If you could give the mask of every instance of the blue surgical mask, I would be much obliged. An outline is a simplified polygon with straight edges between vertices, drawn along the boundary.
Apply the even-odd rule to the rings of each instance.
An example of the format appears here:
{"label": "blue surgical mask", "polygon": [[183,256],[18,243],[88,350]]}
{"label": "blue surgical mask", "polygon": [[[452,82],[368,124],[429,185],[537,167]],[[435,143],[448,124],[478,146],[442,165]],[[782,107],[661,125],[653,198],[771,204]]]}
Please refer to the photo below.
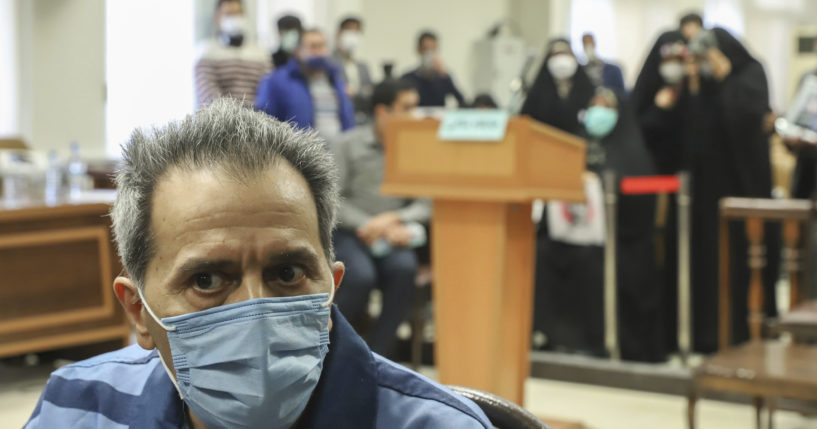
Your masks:
{"label": "blue surgical mask", "polygon": [[606,137],[616,126],[618,119],[618,111],[615,109],[603,106],[593,106],[586,110],[584,121],[584,125],[589,135],[594,138],[599,139]]}
{"label": "blue surgical mask", "polygon": [[305,59],[305,63],[308,68],[314,70],[327,70],[329,67],[329,62],[328,57],[324,56],[313,56]]}
{"label": "blue surgical mask", "polygon": [[328,351],[330,311],[329,305],[334,296],[334,287],[331,295],[321,294],[274,298],[259,298],[159,320],[148,305],[140,289],[139,294],[146,309],[162,328],[166,330],[176,374],[175,379],[162,358],[160,359],[182,398],[194,414],[211,429],[227,428],[290,427],[302,413],[320,378],[324,358]]}

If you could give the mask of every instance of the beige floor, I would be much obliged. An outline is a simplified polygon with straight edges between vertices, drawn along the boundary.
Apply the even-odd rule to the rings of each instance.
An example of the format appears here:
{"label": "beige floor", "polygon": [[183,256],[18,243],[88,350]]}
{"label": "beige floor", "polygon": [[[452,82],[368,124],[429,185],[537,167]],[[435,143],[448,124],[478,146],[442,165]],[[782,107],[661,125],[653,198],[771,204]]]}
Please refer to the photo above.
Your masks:
{"label": "beige floor", "polygon": [[[686,402],[680,397],[536,379],[530,379],[526,385],[526,405],[534,414],[569,421],[580,421],[589,429],[680,429],[685,427],[684,411]],[[47,368],[26,370],[27,376],[10,373],[21,369],[0,366],[0,429],[19,428],[24,424],[34,407],[46,380]],[[753,409],[748,406],[703,400],[699,406],[699,427],[703,429],[745,429],[753,427]],[[789,412],[778,412],[775,419],[776,429],[817,429],[817,419],[808,419]],[[433,377],[434,371],[422,371]]]}

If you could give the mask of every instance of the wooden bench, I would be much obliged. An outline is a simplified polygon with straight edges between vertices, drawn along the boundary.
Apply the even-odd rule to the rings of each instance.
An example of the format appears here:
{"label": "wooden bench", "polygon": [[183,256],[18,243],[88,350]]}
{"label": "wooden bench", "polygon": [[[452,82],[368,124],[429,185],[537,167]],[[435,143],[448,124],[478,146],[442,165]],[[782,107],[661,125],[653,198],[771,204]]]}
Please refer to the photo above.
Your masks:
{"label": "wooden bench", "polygon": [[[763,309],[763,293],[762,270],[765,265],[763,232],[765,222],[773,221],[782,223],[784,247],[784,269],[791,285],[790,308],[796,308],[803,301],[799,292],[801,239],[813,215],[813,202],[806,200],[782,200],[726,198],[721,201],[719,304],[719,352],[694,370],[688,401],[688,424],[691,429],[695,427],[695,408],[698,397],[705,391],[714,391],[744,394],[752,398],[756,413],[756,426],[761,428],[763,407],[768,408],[768,428],[773,427],[773,412],[778,398],[787,398],[817,402],[817,347],[784,342],[777,340],[762,340],[766,321]],[[748,262],[751,272],[748,299],[750,343],[731,347],[730,269],[729,264],[730,257],[728,221],[744,219],[749,243]],[[804,321],[810,316],[793,314],[789,319]],[[779,330],[785,325],[778,324]]]}

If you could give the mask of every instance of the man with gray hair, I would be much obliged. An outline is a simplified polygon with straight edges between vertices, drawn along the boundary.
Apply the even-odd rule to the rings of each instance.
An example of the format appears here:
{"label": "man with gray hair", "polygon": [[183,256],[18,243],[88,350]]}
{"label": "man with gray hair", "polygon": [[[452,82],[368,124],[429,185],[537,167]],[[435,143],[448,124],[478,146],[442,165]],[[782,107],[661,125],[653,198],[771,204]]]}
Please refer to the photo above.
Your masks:
{"label": "man with gray hair", "polygon": [[127,274],[116,278],[113,287],[135,331],[138,344],[64,367],[53,373],[26,428],[327,428],[403,428],[414,427],[489,428],[487,418],[474,404],[440,386],[371,352],[331,302],[344,274],[344,264],[334,261],[331,238],[338,202],[335,166],[315,132],[299,131],[264,114],[244,108],[237,100],[223,99],[186,118],[149,131],[135,131],[125,147],[123,169],[117,174],[118,194],[112,213],[116,240]]}

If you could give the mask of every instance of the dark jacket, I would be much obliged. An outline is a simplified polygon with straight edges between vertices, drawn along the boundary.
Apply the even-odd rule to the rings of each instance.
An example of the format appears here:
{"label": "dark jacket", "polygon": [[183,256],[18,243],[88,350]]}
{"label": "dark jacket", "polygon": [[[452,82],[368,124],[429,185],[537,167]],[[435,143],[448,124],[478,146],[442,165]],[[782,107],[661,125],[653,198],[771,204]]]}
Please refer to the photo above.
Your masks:
{"label": "dark jacket", "polygon": [[420,98],[419,105],[424,107],[428,106],[432,107],[436,106],[441,107],[445,106],[445,97],[449,94],[453,95],[457,100],[460,107],[465,107],[465,99],[455,85],[450,74],[441,75],[436,73],[429,75],[417,69],[403,75],[403,79],[410,81],[415,85]]}
{"label": "dark jacket", "polygon": [[[282,121],[291,121],[301,128],[309,128],[314,126],[314,108],[312,98],[306,78],[297,60],[291,59],[287,64],[264,77],[259,84],[255,101],[255,107]],[[337,67],[331,65],[328,70],[329,78],[335,88],[338,102],[341,126],[343,130],[347,130],[355,126],[353,106],[345,92],[343,81]]]}

